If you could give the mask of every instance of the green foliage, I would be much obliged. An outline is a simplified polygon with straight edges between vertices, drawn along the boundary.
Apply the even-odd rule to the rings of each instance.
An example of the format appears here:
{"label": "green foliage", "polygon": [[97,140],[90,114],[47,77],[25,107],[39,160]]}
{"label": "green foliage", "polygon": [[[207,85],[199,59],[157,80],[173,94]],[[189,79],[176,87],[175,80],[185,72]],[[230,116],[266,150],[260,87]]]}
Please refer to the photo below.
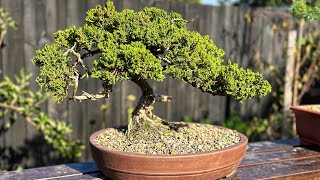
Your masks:
{"label": "green foliage", "polygon": [[223,126],[228,128],[233,129],[240,132],[244,134],[248,137],[250,141],[259,140],[260,136],[261,136],[264,132],[265,134],[267,129],[270,125],[267,119],[260,118],[254,117],[253,120],[248,121],[241,119],[240,115],[235,113],[236,114],[233,114],[229,117],[223,122]]}
{"label": "green foliage", "polygon": [[231,95],[240,101],[251,98],[255,96],[264,96],[271,91],[271,87],[269,83],[262,78],[261,74],[240,68],[235,64],[228,62],[227,65],[223,65],[223,60],[224,50],[217,48],[209,36],[202,36],[197,32],[192,32],[186,29],[186,21],[182,19],[181,15],[173,12],[169,13],[156,8],[146,8],[139,12],[135,12],[132,10],[124,10],[121,12],[116,12],[112,2],[108,2],[105,7],[98,6],[94,9],[88,11],[84,26],[77,29],[74,27],[55,33],[55,37],[56,43],[50,46],[46,46],[40,50],[37,51],[37,55],[33,59],[34,64],[40,68],[41,74],[38,78],[38,82],[46,88],[56,100],[60,101],[67,97],[68,86],[70,86],[72,81],[70,77],[81,71],[70,68],[70,58],[64,57],[63,52],[75,45],[75,51],[81,54],[83,58],[96,54],[100,55],[92,62],[83,61],[93,64],[92,74],[91,77],[101,79],[109,85],[112,85],[124,80],[130,80],[136,78],[144,80],[151,79],[157,81],[162,81],[165,77],[165,73],[176,79],[180,79],[203,91],[216,95]]}
{"label": "green foliage", "polygon": [[73,75],[73,73],[70,67],[68,67],[68,63],[71,59],[70,57],[64,56],[62,51],[60,50],[58,45],[56,44],[51,46],[47,45],[43,47],[43,49],[37,51],[34,60],[36,66],[40,67],[40,76],[36,79],[40,86],[44,86],[51,94],[52,98],[55,100],[60,101],[67,97],[67,90],[69,83],[68,81],[69,77]]}
{"label": "green foliage", "polygon": [[71,126],[63,121],[56,120],[50,119],[46,113],[42,111],[40,107],[41,103],[47,99],[48,95],[44,94],[40,90],[34,93],[28,86],[31,75],[21,71],[19,76],[14,77],[15,81],[12,81],[9,77],[5,76],[3,81],[0,82],[0,118],[5,116],[9,118],[0,129],[0,133],[7,131],[13,124],[19,116],[22,116],[28,123],[36,128],[44,137],[47,143],[59,151],[61,155],[67,158],[79,157],[84,146],[78,141],[69,140],[67,137],[71,132]]}
{"label": "green foliage", "polygon": [[309,20],[307,21],[319,20],[320,18],[320,1],[318,0],[298,0],[294,2],[291,7],[291,12],[292,10],[293,15],[299,18],[303,18]]}
{"label": "green foliage", "polygon": [[0,8],[0,17],[2,20],[2,22],[0,22],[0,29],[2,30],[2,34],[7,28],[5,27],[8,26],[14,29],[18,28],[16,27],[16,23],[15,22],[7,12],[2,8]]}
{"label": "green foliage", "polygon": [[0,32],[1,30],[0,35],[0,46],[3,42],[3,39],[7,32],[8,27],[13,28],[11,29],[16,29],[16,24],[15,22],[11,17],[4,9],[0,7]]}
{"label": "green foliage", "polygon": [[[310,81],[314,80],[319,81],[320,77],[319,73],[314,73],[319,71],[320,67],[320,62],[319,58],[320,54],[320,32],[316,31],[313,33],[309,33],[304,36],[300,41],[301,47],[301,60],[302,65],[300,69],[299,70],[299,76],[297,76],[297,77],[299,81],[299,85],[298,87],[299,91],[303,88],[304,84],[306,84]],[[308,92],[311,86],[305,91]]]}

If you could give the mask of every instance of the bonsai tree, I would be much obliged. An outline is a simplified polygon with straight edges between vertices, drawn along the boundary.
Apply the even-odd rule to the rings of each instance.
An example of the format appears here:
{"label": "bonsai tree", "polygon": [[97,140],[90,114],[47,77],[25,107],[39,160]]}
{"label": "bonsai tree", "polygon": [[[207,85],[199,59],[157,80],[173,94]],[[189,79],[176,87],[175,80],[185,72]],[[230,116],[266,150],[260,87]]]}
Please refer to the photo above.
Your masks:
{"label": "bonsai tree", "polygon": [[[186,124],[167,122],[152,113],[154,102],[163,102],[172,100],[170,96],[156,94],[147,80],[162,82],[168,76],[181,80],[206,93],[216,96],[230,95],[241,101],[258,96],[264,96],[271,91],[271,87],[261,74],[240,68],[229,61],[223,65],[224,50],[218,48],[208,36],[203,36],[196,32],[189,31],[186,27],[187,21],[178,14],[173,12],[169,13],[156,8],[146,8],[139,12],[131,10],[116,11],[111,1],[104,7],[98,6],[94,9],[88,11],[84,26],[79,28],[74,27],[54,33],[55,43],[44,47],[36,52],[36,56],[32,60],[35,65],[40,68],[40,74],[36,81],[47,90],[55,100],[61,101],[67,98],[74,101],[93,100],[101,98],[108,98],[112,91],[113,85],[122,81],[132,81],[140,88],[142,93],[139,102],[132,113],[132,117],[129,123],[127,137],[136,138],[143,129],[153,129],[161,132],[165,128],[176,129]],[[79,95],[78,85],[83,78],[100,78],[104,91],[95,93],[82,91]],[[88,60],[90,56],[94,56],[94,60]]]}

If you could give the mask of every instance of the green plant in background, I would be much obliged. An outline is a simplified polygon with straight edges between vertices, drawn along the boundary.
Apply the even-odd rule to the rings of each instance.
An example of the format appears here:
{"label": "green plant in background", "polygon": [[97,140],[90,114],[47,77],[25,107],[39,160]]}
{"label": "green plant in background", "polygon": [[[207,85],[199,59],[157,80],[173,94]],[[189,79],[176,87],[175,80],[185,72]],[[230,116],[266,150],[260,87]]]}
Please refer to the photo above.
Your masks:
{"label": "green plant in background", "polygon": [[251,120],[250,121],[241,119],[241,117],[240,115],[235,113],[236,114],[233,114],[229,117],[223,122],[223,126],[229,128],[234,129],[246,135],[250,141],[254,141],[259,140],[264,133],[266,133],[267,129],[270,125],[267,119],[259,118],[255,117]]}
{"label": "green plant in background", "polygon": [[5,76],[3,81],[0,82],[0,118],[5,117],[7,118],[2,118],[7,121],[0,128],[0,133],[4,133],[14,124],[20,115],[26,122],[38,130],[43,136],[47,143],[60,152],[63,157],[70,158],[79,157],[84,147],[80,142],[68,139],[68,134],[70,134],[72,130],[70,125],[63,121],[56,120],[49,118],[47,114],[41,110],[40,105],[48,98],[48,94],[43,94],[40,90],[34,93],[28,86],[31,75],[21,70],[19,76],[15,76],[15,81],[12,81],[9,77]]}
{"label": "green plant in background", "polygon": [[208,118],[204,118],[199,120],[192,119],[194,118],[188,116],[184,116],[182,120],[184,122],[193,122],[206,124],[210,124],[211,122],[212,121]]}
{"label": "green plant in background", "polygon": [[299,31],[298,38],[299,42],[296,49],[295,66],[293,81],[294,82],[293,93],[293,105],[299,105],[304,94],[309,90],[311,86],[314,82],[317,77],[317,72],[319,68],[319,60],[317,56],[319,52],[320,47],[318,39],[319,39],[319,34],[315,31],[304,35],[304,20],[312,21],[320,19],[320,2],[317,0],[297,0],[292,4],[291,9],[292,14],[296,17],[300,19],[299,26]]}
{"label": "green plant in background", "polygon": [[222,126],[234,129],[244,134],[248,137],[249,141],[257,141],[269,139],[270,140],[275,139],[279,139],[281,135],[281,123],[283,119],[283,115],[282,110],[275,102],[273,105],[272,103],[272,111],[267,118],[254,117],[251,119],[242,119],[241,116],[237,113],[235,113],[228,117],[224,120]]}
{"label": "green plant in background", "polygon": [[[11,126],[15,123],[20,116],[41,133],[48,144],[59,151],[63,157],[71,159],[75,157],[79,157],[84,147],[79,141],[70,140],[68,137],[72,130],[70,125],[63,121],[56,120],[49,118],[47,114],[40,108],[41,104],[48,98],[48,94],[41,91],[33,92],[28,86],[31,75],[22,70],[21,70],[19,75],[14,75],[14,81],[5,75],[2,81],[0,81],[0,117],[4,122],[0,128],[0,135],[8,131]],[[16,24],[9,15],[3,8],[0,8],[0,47],[3,41],[9,27],[11,28],[16,29]]]}
{"label": "green plant in background", "polygon": [[11,17],[4,9],[0,7],[0,48],[2,44],[5,36],[7,34],[8,28],[9,27],[13,29],[17,29],[15,21],[11,18]]}
{"label": "green plant in background", "polygon": [[320,1],[318,0],[297,0],[292,4],[291,9],[293,15],[299,18],[303,18],[309,21],[318,20],[320,19]]}

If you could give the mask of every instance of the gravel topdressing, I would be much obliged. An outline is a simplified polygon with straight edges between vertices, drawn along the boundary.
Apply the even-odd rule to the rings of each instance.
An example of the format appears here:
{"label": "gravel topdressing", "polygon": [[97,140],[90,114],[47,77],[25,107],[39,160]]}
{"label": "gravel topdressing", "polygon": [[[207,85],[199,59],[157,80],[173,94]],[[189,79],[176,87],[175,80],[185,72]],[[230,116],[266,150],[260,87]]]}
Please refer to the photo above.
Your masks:
{"label": "gravel topdressing", "polygon": [[148,128],[144,128],[136,132],[129,138],[127,138],[125,129],[108,129],[100,134],[97,138],[98,142],[103,145],[112,150],[146,154],[168,155],[173,154],[184,154],[202,152],[220,149],[226,147],[233,145],[239,142],[241,138],[236,131],[203,124],[190,124],[184,127],[181,127],[177,130],[173,130],[166,126],[157,124],[157,126],[148,126]]}

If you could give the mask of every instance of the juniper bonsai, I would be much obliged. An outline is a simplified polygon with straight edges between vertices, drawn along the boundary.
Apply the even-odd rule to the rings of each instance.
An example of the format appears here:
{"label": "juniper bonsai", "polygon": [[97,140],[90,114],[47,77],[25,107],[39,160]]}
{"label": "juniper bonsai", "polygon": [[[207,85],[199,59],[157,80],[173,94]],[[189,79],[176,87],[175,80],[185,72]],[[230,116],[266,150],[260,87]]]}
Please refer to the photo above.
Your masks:
{"label": "juniper bonsai", "polygon": [[[111,1],[104,7],[98,6],[94,9],[88,11],[84,26],[79,28],[74,27],[54,33],[55,43],[44,47],[36,52],[33,62],[40,70],[40,74],[37,80],[40,85],[45,87],[56,101],[61,101],[67,98],[71,100],[80,101],[88,99],[93,100],[101,98],[108,98],[112,90],[113,85],[125,80],[134,82],[142,91],[141,97],[132,114],[132,118],[128,126],[130,136],[139,131],[142,123],[157,124],[163,124],[172,128],[176,128],[178,124],[166,122],[152,113],[153,103],[169,101],[173,98],[169,96],[155,94],[147,80],[162,81],[168,76],[181,80],[204,92],[214,95],[230,95],[241,101],[257,96],[264,96],[271,91],[271,87],[261,74],[240,68],[229,60],[224,66],[223,61],[224,51],[215,45],[209,36],[202,36],[197,32],[189,31],[186,27],[187,21],[178,14],[173,12],[169,13],[153,7],[144,9],[138,12],[131,10],[116,11]],[[78,85],[83,78],[99,78],[105,91],[96,93],[82,91],[82,94],[78,94]],[[94,60],[88,60],[90,56],[94,56]]]}

